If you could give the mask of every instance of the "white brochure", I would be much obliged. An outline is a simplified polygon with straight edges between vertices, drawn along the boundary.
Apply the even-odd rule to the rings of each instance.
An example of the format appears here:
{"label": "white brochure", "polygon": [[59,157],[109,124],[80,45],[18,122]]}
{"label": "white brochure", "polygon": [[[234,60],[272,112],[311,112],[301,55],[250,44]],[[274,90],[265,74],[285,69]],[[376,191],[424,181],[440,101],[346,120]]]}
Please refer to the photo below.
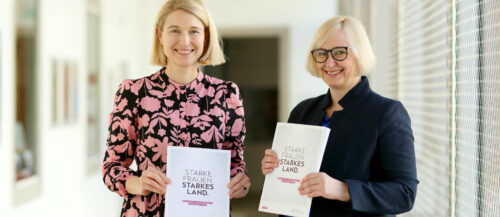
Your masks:
{"label": "white brochure", "polygon": [[200,217],[229,217],[230,210],[229,205],[229,198],[227,186],[230,179],[230,150],[225,150],[179,147],[169,146],[167,149],[167,177],[172,181],[167,187],[165,203],[165,217],[191,217],[195,216]]}
{"label": "white brochure", "polygon": [[259,207],[259,211],[298,217],[301,216],[309,216],[309,213],[312,199],[304,195],[299,194],[298,188],[302,179],[309,173],[319,171],[327,141],[330,133],[330,129],[326,127],[296,124],[282,123],[278,123],[276,129],[273,141],[272,148],[278,155],[279,162],[279,166],[270,173],[266,175],[260,202]]}

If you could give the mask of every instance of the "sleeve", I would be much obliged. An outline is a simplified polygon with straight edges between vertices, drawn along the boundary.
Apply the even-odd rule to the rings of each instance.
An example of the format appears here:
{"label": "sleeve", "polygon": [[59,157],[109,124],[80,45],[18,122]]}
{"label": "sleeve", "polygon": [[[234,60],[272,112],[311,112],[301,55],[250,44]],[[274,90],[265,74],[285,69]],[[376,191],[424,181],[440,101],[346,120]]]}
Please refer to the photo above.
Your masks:
{"label": "sleeve", "polygon": [[358,211],[370,213],[399,214],[411,210],[415,200],[418,182],[417,177],[413,134],[411,128],[411,122],[408,114],[401,103],[393,103],[385,111],[380,120],[377,144],[377,151],[374,157],[377,158],[379,167],[375,171],[381,174],[373,174],[382,179],[376,181],[344,180],[348,186],[351,197],[352,208]]}
{"label": "sleeve", "polygon": [[116,192],[124,198],[130,197],[125,188],[125,183],[128,178],[137,173],[129,168],[134,159],[135,152],[137,145],[136,138],[137,140],[137,129],[134,116],[137,97],[138,96],[131,91],[132,80],[125,80],[120,86],[115,96],[113,109],[109,119],[109,134],[107,138],[107,146],[102,167],[103,180],[106,186],[112,191]]}
{"label": "sleeve", "polygon": [[247,174],[246,165],[244,158],[244,148],[245,150],[244,142],[246,130],[245,126],[244,111],[242,99],[238,88],[236,84],[232,82],[228,82],[227,92],[225,96],[226,106],[226,115],[225,126],[226,124],[225,133],[225,138],[223,146],[231,151],[231,177],[239,173],[243,173]]}

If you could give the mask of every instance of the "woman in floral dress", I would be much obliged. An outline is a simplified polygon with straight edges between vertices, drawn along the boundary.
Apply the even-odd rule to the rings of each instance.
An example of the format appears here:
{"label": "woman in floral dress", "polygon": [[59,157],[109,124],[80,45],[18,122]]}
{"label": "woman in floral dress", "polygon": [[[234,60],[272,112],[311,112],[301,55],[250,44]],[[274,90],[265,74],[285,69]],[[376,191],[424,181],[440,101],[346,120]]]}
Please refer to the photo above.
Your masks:
{"label": "woman in floral dress", "polygon": [[[153,64],[163,66],[160,70],[149,76],[135,80],[126,80],[121,83],[114,100],[114,107],[109,120],[109,133],[102,171],[104,182],[110,190],[116,192],[124,198],[121,216],[164,216],[165,188],[171,182],[166,175],[167,146],[179,146],[231,150],[231,178],[228,186],[230,198],[240,198],[246,196],[250,183],[243,158],[245,133],[244,110],[238,87],[235,83],[214,78],[204,74],[198,69],[199,65],[217,65],[225,62],[217,31],[211,18],[200,0],[169,0],[164,4],[157,17],[152,60]],[[137,171],[129,167],[135,159],[137,166]]]}

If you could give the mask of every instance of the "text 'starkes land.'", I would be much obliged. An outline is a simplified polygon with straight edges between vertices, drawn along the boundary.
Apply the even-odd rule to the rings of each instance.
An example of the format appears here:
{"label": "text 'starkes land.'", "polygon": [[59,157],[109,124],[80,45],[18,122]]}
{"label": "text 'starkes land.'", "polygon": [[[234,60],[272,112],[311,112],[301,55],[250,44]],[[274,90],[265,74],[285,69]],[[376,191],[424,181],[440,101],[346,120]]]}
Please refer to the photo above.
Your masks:
{"label": "text 'starkes land.'", "polygon": [[276,129],[273,141],[272,148],[278,155],[279,162],[279,166],[266,176],[259,206],[259,211],[292,216],[309,216],[309,212],[312,199],[304,195],[299,194],[298,188],[302,179],[309,173],[319,171],[324,152],[329,135],[330,129],[326,127],[297,124],[283,123],[278,123]]}
{"label": "text 'starkes land.'", "polygon": [[216,216],[225,217],[229,217],[229,198],[227,186],[230,178],[230,151],[224,150],[179,147],[169,146],[167,153],[167,177],[172,181],[167,187],[167,191],[165,197],[165,216],[186,217],[190,217],[194,216],[201,217],[211,217]]}

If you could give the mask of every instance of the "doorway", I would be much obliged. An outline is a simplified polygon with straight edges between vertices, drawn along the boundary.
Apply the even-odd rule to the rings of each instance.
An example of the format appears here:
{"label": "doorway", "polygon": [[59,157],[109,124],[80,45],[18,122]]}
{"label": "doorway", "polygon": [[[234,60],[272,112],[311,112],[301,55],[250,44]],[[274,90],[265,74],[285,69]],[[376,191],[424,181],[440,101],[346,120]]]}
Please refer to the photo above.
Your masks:
{"label": "doorway", "polygon": [[231,204],[233,216],[243,217],[246,216],[272,216],[257,211],[264,179],[260,168],[264,150],[271,147],[276,124],[280,118],[280,106],[283,99],[280,91],[283,86],[280,81],[283,76],[283,51],[282,47],[284,42],[284,33],[260,35],[248,35],[242,34],[243,31],[231,31],[237,34],[228,34],[228,31],[223,31],[223,47],[226,57],[226,63],[218,66],[205,66],[203,69],[204,73],[227,81],[233,81],[238,85],[243,102],[245,113],[246,134],[245,143],[245,160],[247,164],[247,170],[252,183],[252,187],[246,198],[233,200]]}

